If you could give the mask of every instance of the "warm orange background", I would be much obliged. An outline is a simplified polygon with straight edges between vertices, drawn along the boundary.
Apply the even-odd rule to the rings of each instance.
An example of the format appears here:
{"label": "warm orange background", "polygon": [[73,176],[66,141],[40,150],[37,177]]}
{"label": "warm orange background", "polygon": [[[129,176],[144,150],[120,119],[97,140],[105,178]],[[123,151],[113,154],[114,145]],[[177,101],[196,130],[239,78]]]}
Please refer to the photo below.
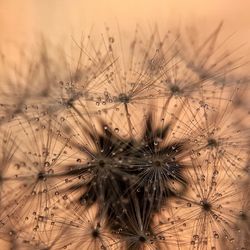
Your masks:
{"label": "warm orange background", "polygon": [[71,41],[72,36],[78,39],[82,32],[88,32],[92,27],[97,30],[104,27],[105,24],[111,25],[115,25],[119,24],[121,30],[127,32],[134,29],[137,23],[141,24],[145,27],[152,27],[156,23],[162,28],[166,27],[171,29],[172,26],[184,26],[193,24],[205,31],[210,30],[215,28],[221,20],[224,20],[224,34],[230,34],[235,33],[234,38],[236,44],[247,43],[244,47],[244,55],[250,59],[250,0],[0,0],[0,57],[2,52],[10,59],[16,60],[18,50],[31,47],[38,42],[41,34],[54,43],[63,45]]}
{"label": "warm orange background", "polygon": [[64,41],[72,36],[77,37],[81,32],[94,26],[95,29],[102,26],[106,23],[111,24],[117,22],[122,30],[129,29],[135,26],[135,23],[141,23],[145,26],[152,26],[156,21],[161,27],[166,26],[171,27],[171,23],[183,25],[193,23],[205,29],[208,25],[216,25],[220,20],[225,20],[225,31],[236,32],[237,40],[248,41],[250,37],[250,0],[143,0],[0,0],[0,47],[10,54],[14,51],[9,47],[13,45],[30,44],[38,34],[42,33],[53,42]]}

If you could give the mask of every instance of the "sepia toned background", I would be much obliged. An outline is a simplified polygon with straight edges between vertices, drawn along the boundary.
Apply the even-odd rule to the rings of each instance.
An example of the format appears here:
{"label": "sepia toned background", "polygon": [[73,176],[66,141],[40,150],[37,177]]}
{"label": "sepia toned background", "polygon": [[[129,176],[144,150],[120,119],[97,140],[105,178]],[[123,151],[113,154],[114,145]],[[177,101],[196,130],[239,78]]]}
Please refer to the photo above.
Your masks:
{"label": "sepia toned background", "polygon": [[[201,31],[208,33],[215,29],[222,20],[224,23],[222,36],[231,38],[229,45],[233,48],[242,45],[241,52],[245,57],[250,59],[250,0],[140,0],[0,0],[0,60],[2,54],[10,60],[21,62],[19,57],[20,51],[24,51],[32,56],[33,49],[39,42],[42,37],[54,44],[58,44],[66,47],[72,43],[72,39],[79,40],[82,33],[89,33],[91,30],[100,31],[107,25],[118,27],[123,34],[133,34],[136,24],[142,25],[144,30],[152,30],[152,27],[156,25],[164,32],[172,28],[180,27],[184,28],[190,25],[194,25]],[[3,247],[0,241],[0,248],[4,249],[8,249],[7,245]],[[244,69],[249,73],[249,65]]]}
{"label": "sepia toned background", "polygon": [[[42,34],[48,39],[55,43],[61,43],[69,41],[73,37],[77,38],[82,32],[92,28],[97,29],[104,26],[104,24],[119,24],[120,29],[127,32],[137,24],[142,24],[147,27],[156,23],[162,28],[174,25],[183,26],[190,24],[194,24],[203,30],[210,26],[215,26],[222,20],[225,22],[224,31],[229,34],[234,34],[234,38],[239,41],[248,42],[250,35],[250,1],[246,0],[211,0],[209,1],[191,0],[128,0],[124,1],[120,0],[0,0],[0,49],[10,56],[15,55],[15,51],[17,47],[29,46],[35,43],[38,36]],[[244,48],[249,53],[249,44],[246,44]]]}

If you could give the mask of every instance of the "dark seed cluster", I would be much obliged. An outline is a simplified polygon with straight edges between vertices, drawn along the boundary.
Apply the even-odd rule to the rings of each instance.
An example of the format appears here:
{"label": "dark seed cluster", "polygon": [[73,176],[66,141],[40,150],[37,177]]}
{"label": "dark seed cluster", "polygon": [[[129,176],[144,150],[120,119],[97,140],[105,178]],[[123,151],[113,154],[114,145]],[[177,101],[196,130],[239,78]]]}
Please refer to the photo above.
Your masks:
{"label": "dark seed cluster", "polygon": [[234,48],[228,49],[227,40],[219,40],[222,24],[201,40],[184,31],[161,33],[157,27],[148,36],[138,28],[131,37],[114,34],[108,27],[99,39],[89,34],[79,42],[74,41],[70,57],[61,49],[50,48],[44,40],[35,57],[23,56],[21,64],[13,67],[3,55],[1,63],[0,86],[0,249],[40,249],[126,249],[131,250],[152,249],[243,250],[249,249],[250,218],[249,179],[249,94],[249,77],[238,71],[245,63],[244,58]]}

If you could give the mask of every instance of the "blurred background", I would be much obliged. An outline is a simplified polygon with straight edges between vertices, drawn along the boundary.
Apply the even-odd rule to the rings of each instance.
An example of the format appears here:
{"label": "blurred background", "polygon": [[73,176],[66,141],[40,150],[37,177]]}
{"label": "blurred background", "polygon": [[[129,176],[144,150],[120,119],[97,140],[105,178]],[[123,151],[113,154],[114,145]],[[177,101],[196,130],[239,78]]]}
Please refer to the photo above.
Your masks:
{"label": "blurred background", "polygon": [[234,39],[242,43],[247,43],[244,47],[246,53],[250,52],[248,41],[250,36],[250,1],[246,0],[208,0],[201,1],[199,0],[130,0],[123,1],[119,0],[25,0],[0,0],[0,49],[6,53],[9,57],[14,56],[17,48],[26,48],[35,44],[41,34],[55,44],[60,43],[67,43],[73,37],[77,39],[82,32],[86,32],[86,30],[103,28],[105,24],[112,25],[112,24],[119,25],[121,31],[128,32],[135,27],[136,24],[143,24],[144,27],[149,27],[158,24],[162,29],[169,28],[174,25],[183,27],[194,24],[202,30],[206,29],[210,26],[216,26],[220,21],[224,20],[224,32],[227,34],[234,34]]}
{"label": "blurred background", "polygon": [[[38,48],[42,38],[55,45],[59,45],[66,48],[71,46],[73,40],[79,41],[82,34],[90,34],[92,29],[97,35],[104,31],[107,25],[113,27],[125,36],[129,35],[133,36],[136,25],[140,25],[145,33],[150,35],[150,32],[156,24],[163,33],[176,28],[184,29],[189,26],[195,26],[202,33],[209,34],[218,27],[219,23],[223,21],[222,39],[229,38],[230,42],[227,44],[234,53],[236,48],[240,47],[240,52],[238,57],[244,56],[244,63],[250,60],[250,0],[135,0],[0,0],[0,64],[2,58],[6,58],[11,61],[15,62],[17,66],[24,67],[25,61],[20,52],[30,55],[32,64],[36,54],[34,48]],[[238,106],[246,107],[249,114],[249,98],[242,102],[243,93],[246,98],[248,93],[243,88],[238,99]],[[15,90],[10,83],[7,89],[7,93],[12,97],[12,93],[19,94],[19,81]],[[0,102],[9,101],[8,97],[3,90],[4,81],[0,81],[0,90],[4,93],[1,97]],[[24,72],[23,82],[21,77],[20,83],[26,84],[27,77]],[[249,76],[249,62],[244,69]],[[7,74],[4,69],[0,65],[0,77],[2,72]],[[34,85],[37,88],[43,80],[43,78]],[[250,122],[246,118],[246,128]],[[13,87],[16,82],[11,78],[11,83],[14,82]],[[1,245],[2,249],[8,249],[8,248]],[[19,104],[18,99],[13,101]],[[34,79],[39,78],[39,75],[34,77]],[[5,96],[7,100],[2,100]],[[58,91],[60,99],[60,92]],[[47,76],[45,71],[44,75]]]}

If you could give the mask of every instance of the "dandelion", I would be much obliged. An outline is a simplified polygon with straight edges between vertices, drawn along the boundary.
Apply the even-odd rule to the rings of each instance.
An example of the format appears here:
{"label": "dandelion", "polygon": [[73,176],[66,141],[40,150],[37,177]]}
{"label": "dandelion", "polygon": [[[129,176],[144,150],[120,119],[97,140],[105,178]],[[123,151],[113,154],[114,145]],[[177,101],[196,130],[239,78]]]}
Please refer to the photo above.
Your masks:
{"label": "dandelion", "polygon": [[226,180],[221,179],[220,173],[215,171],[209,179],[205,174],[201,175],[197,173],[192,173],[194,174],[189,176],[194,180],[187,194],[181,197],[181,196],[176,199],[176,203],[173,203],[173,207],[170,208],[175,217],[180,217],[182,221],[186,224],[185,235],[189,235],[191,248],[203,249],[220,248],[225,240],[230,248],[235,248],[235,238],[239,238],[239,233],[235,224],[238,220],[242,199],[240,190],[235,183],[230,183],[230,180]]}
{"label": "dandelion", "polygon": [[248,89],[247,76],[238,77],[235,70],[242,65],[240,56],[233,57],[237,50],[230,52],[223,51],[224,42],[218,43],[222,23],[203,42],[181,33],[176,34],[168,32],[163,37],[157,27],[147,38],[138,27],[130,39],[112,33],[109,27],[100,37],[100,41],[91,34],[82,37],[80,43],[72,41],[79,54],[68,57],[62,49],[50,51],[47,43],[42,39],[40,51],[34,60],[27,59],[27,65],[20,65],[20,69],[10,73],[6,70],[1,79],[5,84],[1,85],[0,126],[1,130],[0,171],[0,238],[5,248],[28,249],[181,249],[247,249],[249,230],[249,156],[249,133],[246,100],[239,103],[239,97],[243,95],[242,91]]}

